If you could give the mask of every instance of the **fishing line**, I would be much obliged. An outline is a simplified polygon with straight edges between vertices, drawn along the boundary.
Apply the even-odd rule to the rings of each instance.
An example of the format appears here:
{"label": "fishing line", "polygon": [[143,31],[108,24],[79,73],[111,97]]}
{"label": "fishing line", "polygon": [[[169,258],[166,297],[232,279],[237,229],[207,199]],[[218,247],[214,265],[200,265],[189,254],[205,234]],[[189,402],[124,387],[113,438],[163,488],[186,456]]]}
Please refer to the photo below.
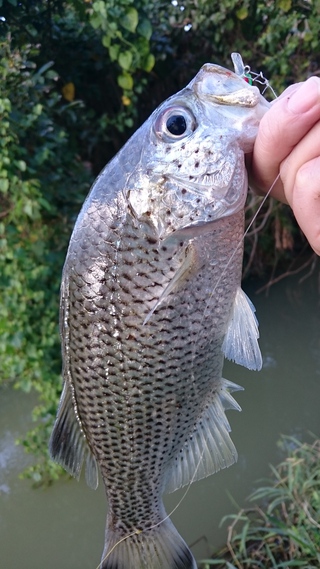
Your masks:
{"label": "fishing line", "polygon": [[[105,557],[101,560],[96,569],[101,569],[103,563],[122,542],[134,536],[145,533],[158,527],[171,517],[180,506],[188,494],[193,483],[194,482],[205,452],[205,448],[203,448],[192,476],[181,498],[171,511],[161,520],[148,528],[141,530],[136,530],[126,535],[117,541],[108,552]],[[280,177],[280,172],[273,182],[259,205],[257,210],[226,264],[215,285],[209,296],[206,306],[204,309],[202,321],[207,315],[209,303],[222,279],[252,226],[262,208]],[[265,86],[262,95],[269,87],[276,99],[278,97],[268,81],[263,75],[262,72],[258,73],[252,72],[248,65],[244,66],[241,55],[235,52],[231,55],[236,74],[242,77],[249,83],[256,82]],[[149,319],[149,314],[147,318]]]}
{"label": "fishing line", "polygon": [[[249,224],[243,236],[236,247],[229,259],[212,292],[211,293],[210,298],[212,297],[217,287],[225,273],[231,262],[246,236],[249,231],[262,208],[280,177],[280,173],[279,173],[268,190],[266,194],[260,204],[255,214]],[[172,516],[174,512],[178,509],[188,493],[190,489],[192,484],[196,478],[197,472],[200,466],[205,450],[203,449],[196,466],[195,470],[191,479],[187,486],[185,491],[181,498],[176,505],[166,517],[162,520],[150,528],[151,529],[157,527],[166,520]],[[204,313],[205,317],[205,312],[207,308],[205,308]]]}
{"label": "fishing line", "polygon": [[124,541],[136,535],[141,535],[139,534],[145,533],[158,527],[162,524],[173,515],[175,511],[179,508],[181,504],[184,500],[188,493],[195,479],[205,451],[204,448],[199,459],[192,477],[188,484],[186,489],[178,502],[170,512],[161,520],[155,524],[143,530],[136,530],[127,535],[123,537],[114,544],[111,549],[101,561],[95,569],[100,569],[104,561],[108,558],[118,545],[119,545]]}
{"label": "fishing line", "polygon": [[[100,569],[103,563],[122,542],[136,535],[140,535],[141,533],[145,533],[158,527],[168,519],[170,519],[183,502],[189,492],[192,485],[196,478],[197,473],[204,455],[205,450],[203,448],[192,477],[188,484],[186,489],[178,502],[170,512],[160,521],[150,527],[143,530],[136,530],[119,539],[112,547],[96,568],[96,569]],[[279,173],[268,190],[261,202],[256,212],[245,231],[241,239],[235,248],[210,295],[209,300],[211,299],[217,287],[221,281],[234,257],[241,245],[266,201],[280,177],[280,173]],[[208,305],[205,308],[203,317],[205,317]]]}
{"label": "fishing line", "polygon": [[256,83],[265,87],[262,91],[262,95],[267,91],[265,90],[270,89],[274,97],[277,98],[276,93],[270,84],[268,80],[261,71],[259,72],[252,71],[249,65],[244,65],[242,58],[240,53],[232,52],[231,57],[234,67],[236,75],[242,78],[251,85],[254,83]]}
{"label": "fishing line", "polygon": [[217,287],[220,283],[234,257],[238,251],[242,244],[245,238],[252,226],[263,206],[280,177],[280,172],[273,182],[260,204],[255,214],[249,224],[242,237],[238,243],[226,264],[216,284],[211,293],[207,302],[207,305],[204,310],[204,317],[207,316],[207,311],[209,303]]}

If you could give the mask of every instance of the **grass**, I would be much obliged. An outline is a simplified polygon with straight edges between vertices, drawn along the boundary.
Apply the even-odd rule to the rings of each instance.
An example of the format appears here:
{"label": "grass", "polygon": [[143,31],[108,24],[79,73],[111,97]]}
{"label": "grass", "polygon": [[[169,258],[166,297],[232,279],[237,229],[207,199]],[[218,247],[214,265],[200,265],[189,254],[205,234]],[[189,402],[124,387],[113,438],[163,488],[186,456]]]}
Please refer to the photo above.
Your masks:
{"label": "grass", "polygon": [[241,510],[238,514],[225,517],[222,522],[228,521],[228,534],[226,546],[211,558],[200,562],[201,569],[210,569],[214,566],[218,569],[283,569],[293,567],[302,567],[306,569],[320,567],[320,440],[316,439],[311,443],[302,443],[292,437],[283,437],[281,444],[288,457],[276,467],[272,467],[272,476],[248,498],[253,505],[251,508]]}

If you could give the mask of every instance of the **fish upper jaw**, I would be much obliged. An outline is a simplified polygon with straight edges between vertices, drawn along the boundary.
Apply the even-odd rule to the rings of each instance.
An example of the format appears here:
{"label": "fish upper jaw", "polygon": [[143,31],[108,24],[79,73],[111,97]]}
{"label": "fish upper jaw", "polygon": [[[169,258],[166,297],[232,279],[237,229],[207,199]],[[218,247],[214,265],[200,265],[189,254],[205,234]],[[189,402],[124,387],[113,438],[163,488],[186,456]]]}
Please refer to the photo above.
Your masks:
{"label": "fish upper jaw", "polygon": [[256,86],[252,86],[247,83],[240,77],[233,72],[213,64],[204,64],[194,79],[188,86],[192,87],[199,97],[206,99],[218,104],[245,107],[255,107],[260,101],[260,91]]}

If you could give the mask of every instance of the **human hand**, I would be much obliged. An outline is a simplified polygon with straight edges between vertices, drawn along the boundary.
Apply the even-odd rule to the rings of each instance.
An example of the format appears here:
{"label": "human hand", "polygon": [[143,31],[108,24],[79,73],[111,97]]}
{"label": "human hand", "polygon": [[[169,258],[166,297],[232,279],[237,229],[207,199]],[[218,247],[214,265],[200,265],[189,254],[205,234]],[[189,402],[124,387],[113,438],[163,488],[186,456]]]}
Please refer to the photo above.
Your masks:
{"label": "human hand", "polygon": [[266,193],[280,172],[280,177],[272,190],[271,195],[291,206],[298,223],[315,252],[320,256],[320,78],[312,77],[305,82],[293,85],[286,89],[278,99],[273,102],[261,121],[257,137],[252,155],[248,158],[249,180],[250,185],[259,193]]}

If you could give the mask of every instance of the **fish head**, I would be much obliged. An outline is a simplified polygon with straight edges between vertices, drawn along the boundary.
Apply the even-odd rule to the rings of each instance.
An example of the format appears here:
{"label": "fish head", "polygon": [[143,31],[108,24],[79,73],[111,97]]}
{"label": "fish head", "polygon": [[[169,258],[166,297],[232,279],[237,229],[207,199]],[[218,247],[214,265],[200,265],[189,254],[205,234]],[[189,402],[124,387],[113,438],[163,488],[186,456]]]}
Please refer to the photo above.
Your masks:
{"label": "fish head", "polygon": [[269,106],[257,87],[251,85],[235,73],[215,64],[205,64],[186,88],[170,98],[157,109],[142,127],[143,136],[140,140],[139,163],[128,180],[126,197],[134,215],[140,218],[147,217],[155,226],[160,238],[182,228],[192,226],[197,227],[225,216],[234,214],[244,207],[247,191],[247,177],[244,160],[244,155],[252,150],[260,121]]}

